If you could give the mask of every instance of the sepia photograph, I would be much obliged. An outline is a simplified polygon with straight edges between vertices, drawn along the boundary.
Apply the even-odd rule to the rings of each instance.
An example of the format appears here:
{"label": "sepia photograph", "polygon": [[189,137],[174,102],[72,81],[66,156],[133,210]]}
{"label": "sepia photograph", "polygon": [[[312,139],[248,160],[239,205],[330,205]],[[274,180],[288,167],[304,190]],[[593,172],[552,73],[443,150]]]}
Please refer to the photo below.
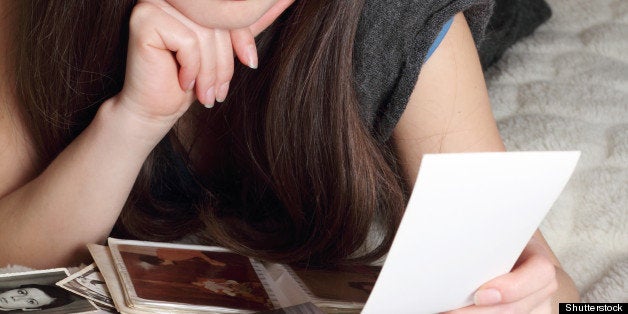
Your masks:
{"label": "sepia photograph", "polygon": [[130,280],[131,288],[125,280],[125,276],[121,274],[123,286],[127,291],[134,306],[150,305],[156,302],[163,305],[167,303],[183,306],[187,305],[216,307],[254,311],[260,311],[269,310],[275,307],[269,295],[257,274],[249,258],[223,250],[211,251],[203,251],[171,247],[160,247],[122,244],[116,245],[109,244],[115,261],[118,254],[124,266],[117,269],[124,269]]}
{"label": "sepia photograph", "polygon": [[53,269],[47,270],[5,274],[0,275],[0,312],[15,313],[34,311],[38,313],[57,313],[61,314],[82,313],[92,313],[98,310],[89,300],[74,294],[54,284],[70,275],[66,269]]}

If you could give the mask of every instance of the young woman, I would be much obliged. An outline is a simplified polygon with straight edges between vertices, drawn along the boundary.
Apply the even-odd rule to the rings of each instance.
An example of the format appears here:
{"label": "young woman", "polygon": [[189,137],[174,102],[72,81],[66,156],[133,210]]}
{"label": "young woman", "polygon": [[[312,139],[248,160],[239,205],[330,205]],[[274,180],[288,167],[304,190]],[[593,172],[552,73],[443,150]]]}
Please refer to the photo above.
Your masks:
{"label": "young woman", "polygon": [[72,301],[70,292],[67,291],[59,287],[53,286],[34,284],[30,284],[28,285],[23,285],[15,289],[7,290],[0,293],[0,311],[33,311],[59,307],[68,304]]}
{"label": "young woman", "polygon": [[[14,263],[43,268],[73,263],[85,256],[84,243],[101,242],[109,235],[166,241],[190,237],[230,248],[241,253],[279,262],[305,261],[318,264],[367,262],[382,256],[389,248],[414,181],[423,154],[436,152],[497,151],[504,149],[491,112],[473,37],[479,37],[490,13],[490,1],[376,1],[208,0],[80,1],[30,0],[13,3],[1,2],[2,80],[0,177],[0,236],[4,241],[0,264]],[[476,292],[476,305],[459,311],[524,312],[549,309],[553,295],[577,296],[573,284],[537,231],[512,272],[487,283]],[[446,34],[431,56],[426,56],[441,30]],[[212,110],[190,104],[195,100]],[[368,238],[382,241],[366,246]],[[234,52],[242,64],[234,64]]]}

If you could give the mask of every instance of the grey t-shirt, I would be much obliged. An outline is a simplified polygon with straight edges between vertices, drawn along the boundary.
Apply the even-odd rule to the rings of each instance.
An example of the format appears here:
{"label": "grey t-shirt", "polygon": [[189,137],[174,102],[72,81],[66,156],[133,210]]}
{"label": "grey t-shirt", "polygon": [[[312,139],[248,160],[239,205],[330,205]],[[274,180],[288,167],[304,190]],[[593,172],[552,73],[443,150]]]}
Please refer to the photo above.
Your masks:
{"label": "grey t-shirt", "polygon": [[366,0],[356,35],[354,54],[355,76],[362,117],[378,140],[387,141],[404,111],[415,85],[424,60],[430,47],[445,23],[460,11],[464,13],[477,45],[481,39],[492,12],[493,0]]}

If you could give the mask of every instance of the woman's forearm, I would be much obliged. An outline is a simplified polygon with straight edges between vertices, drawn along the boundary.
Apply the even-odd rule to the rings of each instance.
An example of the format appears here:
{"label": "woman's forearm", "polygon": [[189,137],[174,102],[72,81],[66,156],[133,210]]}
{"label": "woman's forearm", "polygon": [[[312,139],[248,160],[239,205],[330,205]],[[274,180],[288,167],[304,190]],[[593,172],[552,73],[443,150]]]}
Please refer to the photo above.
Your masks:
{"label": "woman's forearm", "polygon": [[109,233],[123,207],[144,161],[153,148],[166,133],[173,123],[165,121],[159,123],[144,121],[128,113],[112,99],[103,104],[92,123],[35,179],[0,199],[0,239],[3,239],[0,257],[0,265],[20,264],[38,268],[53,267],[75,262],[80,252],[85,252],[85,243],[103,241]]}

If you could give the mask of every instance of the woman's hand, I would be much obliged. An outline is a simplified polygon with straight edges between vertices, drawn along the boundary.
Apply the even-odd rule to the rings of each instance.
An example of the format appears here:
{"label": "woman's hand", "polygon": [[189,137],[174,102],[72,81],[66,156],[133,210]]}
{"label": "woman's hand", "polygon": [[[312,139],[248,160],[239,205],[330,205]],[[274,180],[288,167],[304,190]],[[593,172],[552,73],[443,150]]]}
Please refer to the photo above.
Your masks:
{"label": "woman's hand", "polygon": [[169,128],[189,107],[195,98],[208,107],[212,107],[215,101],[223,101],[227,94],[234,67],[234,50],[242,62],[254,68],[257,66],[257,57],[253,35],[249,28],[234,30],[213,29],[199,26],[163,0],[140,0],[133,10],[130,22],[130,30],[125,81],[123,89],[115,98],[115,102],[140,118],[164,124]]}
{"label": "woman's hand", "polygon": [[559,287],[556,275],[556,267],[553,256],[536,236],[531,239],[511,272],[487,282],[478,289],[474,297],[475,304],[471,306],[452,311],[447,313],[454,314],[493,313],[552,313],[552,297]]}

